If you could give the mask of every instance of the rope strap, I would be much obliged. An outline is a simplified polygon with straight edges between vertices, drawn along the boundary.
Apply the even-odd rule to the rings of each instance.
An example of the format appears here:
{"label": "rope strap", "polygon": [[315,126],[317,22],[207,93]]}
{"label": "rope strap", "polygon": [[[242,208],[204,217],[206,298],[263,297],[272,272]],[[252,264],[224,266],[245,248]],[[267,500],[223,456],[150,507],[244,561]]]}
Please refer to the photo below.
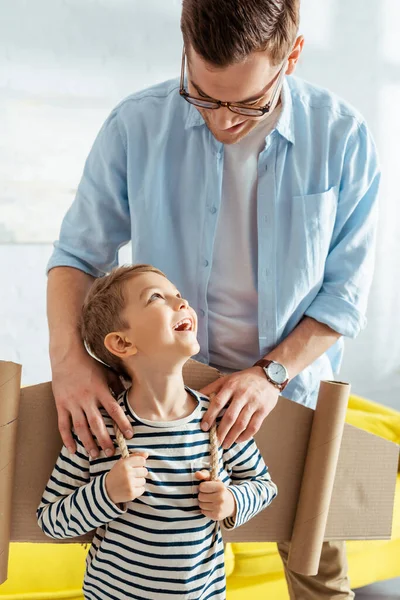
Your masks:
{"label": "rope strap", "polygon": [[[219,465],[218,464],[218,441],[216,431],[216,424],[215,421],[210,430],[210,479],[214,481],[218,480]],[[126,459],[129,455],[129,452],[127,446],[126,440],[122,433],[114,421],[114,431],[116,436],[116,440],[121,452],[122,457]]]}

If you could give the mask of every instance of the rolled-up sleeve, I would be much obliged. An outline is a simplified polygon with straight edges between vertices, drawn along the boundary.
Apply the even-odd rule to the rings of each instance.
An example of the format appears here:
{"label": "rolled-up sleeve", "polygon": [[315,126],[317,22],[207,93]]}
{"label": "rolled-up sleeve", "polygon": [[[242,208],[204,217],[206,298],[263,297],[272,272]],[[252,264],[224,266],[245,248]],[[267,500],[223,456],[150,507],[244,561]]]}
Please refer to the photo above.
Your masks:
{"label": "rolled-up sleeve", "polygon": [[59,239],[54,245],[54,250],[47,266],[47,271],[58,266],[67,266],[79,269],[95,277],[102,276],[118,264],[118,249],[130,240],[131,233],[127,186],[127,163],[126,142],[124,131],[119,125],[117,108],[111,114],[102,127],[88,156],[74,202],[63,219]]}
{"label": "rolled-up sleeve", "polygon": [[331,243],[325,265],[324,280],[318,294],[305,312],[306,315],[326,324],[339,333],[353,339],[366,324],[366,309],[374,268],[376,238],[378,219],[378,191],[380,179],[380,171],[374,142],[365,125],[361,123],[353,133],[349,140],[343,163],[335,224]]}

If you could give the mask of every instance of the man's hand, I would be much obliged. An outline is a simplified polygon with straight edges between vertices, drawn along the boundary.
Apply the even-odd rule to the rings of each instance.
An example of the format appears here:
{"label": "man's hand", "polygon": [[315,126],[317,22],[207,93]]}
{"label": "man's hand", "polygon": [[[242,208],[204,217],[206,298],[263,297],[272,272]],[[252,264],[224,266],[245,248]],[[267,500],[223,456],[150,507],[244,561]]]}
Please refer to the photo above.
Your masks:
{"label": "man's hand", "polygon": [[220,423],[217,431],[219,440],[224,449],[228,448],[235,442],[243,442],[254,436],[260,428],[263,421],[276,405],[280,392],[266,378],[261,367],[257,366],[220,378],[202,389],[201,393],[210,396],[210,406],[202,418],[202,430],[208,430],[224,407],[230,403]]}
{"label": "man's hand", "polygon": [[210,473],[206,470],[195,472],[195,477],[203,482],[199,483],[199,490],[198,499],[200,508],[203,515],[215,521],[221,521],[228,517],[236,517],[236,503],[233,495],[225,485],[220,481],[209,481],[210,477]]}
{"label": "man's hand", "polygon": [[[112,456],[114,452],[114,445],[108,433],[102,416],[97,407],[103,406],[127,438],[132,437],[131,425],[123,411],[109,391],[109,385],[113,388],[116,382],[109,380],[111,373],[84,350],[71,359],[65,359],[57,365],[53,365],[53,377],[52,384],[58,415],[58,425],[63,442],[71,453],[76,452],[76,446],[71,433],[71,419],[76,433],[88,452],[94,458],[98,456],[99,452],[92,435],[96,437],[101,447],[105,452],[107,456]],[[123,391],[122,385],[119,380],[120,389],[115,392]]]}

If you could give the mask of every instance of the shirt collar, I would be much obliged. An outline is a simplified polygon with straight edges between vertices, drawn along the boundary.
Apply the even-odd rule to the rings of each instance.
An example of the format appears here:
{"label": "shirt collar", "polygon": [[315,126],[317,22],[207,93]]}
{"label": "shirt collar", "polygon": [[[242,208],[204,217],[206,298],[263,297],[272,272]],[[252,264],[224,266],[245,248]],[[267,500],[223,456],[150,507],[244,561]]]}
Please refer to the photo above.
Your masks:
{"label": "shirt collar", "polygon": [[182,102],[184,102],[188,108],[186,121],[185,125],[185,129],[206,124],[202,116],[198,110],[191,104],[187,102],[182,98]]}
{"label": "shirt collar", "polygon": [[[283,82],[281,95],[282,101],[282,110],[275,128],[285,139],[294,144],[294,133],[293,112],[291,92],[286,76]],[[185,129],[206,124],[199,111],[192,105],[186,102],[185,103],[188,109],[185,126]]]}
{"label": "shirt collar", "polygon": [[290,87],[286,76],[283,82],[281,95],[282,103],[282,110],[276,125],[276,129],[285,139],[294,144],[295,142],[294,127],[293,110],[292,97]]}

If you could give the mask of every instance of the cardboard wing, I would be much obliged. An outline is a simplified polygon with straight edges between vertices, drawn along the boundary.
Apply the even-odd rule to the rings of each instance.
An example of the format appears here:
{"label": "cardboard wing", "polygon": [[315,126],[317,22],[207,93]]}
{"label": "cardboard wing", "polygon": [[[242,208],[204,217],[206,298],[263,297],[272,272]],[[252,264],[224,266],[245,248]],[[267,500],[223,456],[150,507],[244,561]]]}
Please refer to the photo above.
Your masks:
{"label": "cardboard wing", "polygon": [[[323,540],[390,539],[398,458],[397,445],[344,423],[350,385],[334,382],[321,382],[316,411],[282,397],[256,436],[256,441],[279,491],[278,496],[268,508],[237,530],[223,532],[225,542],[292,541],[288,567],[307,576],[317,574]],[[8,542],[51,542],[62,543],[91,542],[93,532],[79,538],[56,540],[46,537],[38,527],[35,513],[62,445],[58,430],[56,410],[50,382],[20,389],[21,366],[0,361],[0,583],[7,579]],[[195,361],[188,361],[184,371],[185,383],[196,390],[220,376],[218,371]]]}

